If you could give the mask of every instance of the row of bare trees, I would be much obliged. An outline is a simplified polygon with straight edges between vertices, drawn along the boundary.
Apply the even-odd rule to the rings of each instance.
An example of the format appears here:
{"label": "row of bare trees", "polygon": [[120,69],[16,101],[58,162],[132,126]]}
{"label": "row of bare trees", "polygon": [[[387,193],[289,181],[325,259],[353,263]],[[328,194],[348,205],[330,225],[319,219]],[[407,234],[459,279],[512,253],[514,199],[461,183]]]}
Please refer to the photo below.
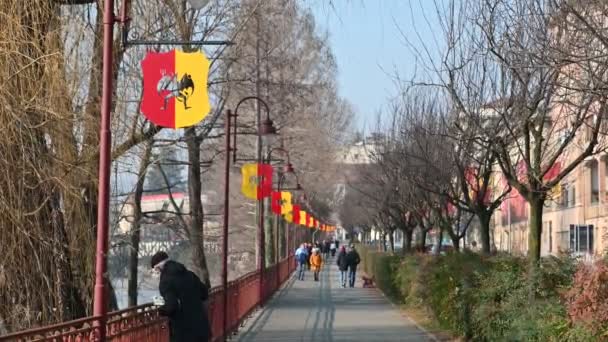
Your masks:
{"label": "row of bare trees", "polygon": [[382,133],[382,140],[369,145],[375,161],[361,172],[361,179],[353,187],[353,196],[369,198],[361,204],[374,212],[366,217],[382,220],[378,225],[388,230],[399,229],[405,234],[405,250],[409,249],[411,231],[416,227],[422,236],[432,227],[450,236],[457,248],[472,220],[477,223],[482,253],[491,253],[491,219],[505,199],[518,193],[529,206],[528,255],[531,265],[536,265],[541,255],[542,214],[547,201],[555,200],[552,191],[588,157],[603,152],[606,147],[606,117],[608,93],[607,5],[600,1],[538,0],[486,0],[477,2],[453,0],[435,2],[438,26],[430,28],[437,34],[435,44],[406,42],[419,59],[422,73],[403,83],[401,95],[392,105],[390,113],[379,120],[378,131]]}
{"label": "row of bare trees", "polygon": [[[235,45],[204,49],[212,62],[208,84],[212,110],[204,121],[194,127],[172,132],[149,123],[138,111],[142,93],[140,63],[148,49],[135,46],[123,47],[118,33],[115,38],[113,116],[113,169],[119,184],[114,183],[115,217],[115,232],[121,220],[129,223],[128,239],[112,242],[113,247],[126,244],[130,247],[129,270],[129,304],[137,303],[138,269],[138,248],[142,226],[151,223],[177,230],[186,237],[191,247],[190,265],[209,284],[219,269],[209,266],[204,245],[210,234],[203,229],[222,209],[214,205],[206,213],[203,198],[209,197],[212,204],[221,203],[217,196],[222,188],[220,160],[224,157],[221,123],[226,109],[231,108],[244,96],[259,95],[269,103],[272,118],[278,126],[295,167],[299,170],[299,180],[320,203],[329,203],[334,166],[328,162],[348,129],[351,113],[349,105],[337,95],[335,62],[325,37],[319,35],[312,16],[298,1],[210,0],[202,9],[193,9],[186,0],[133,0],[131,8],[131,38],[191,40],[231,40]],[[98,136],[101,89],[102,24],[103,2],[91,0],[0,1],[0,30],[0,120],[4,132],[0,140],[0,169],[3,173],[0,183],[0,248],[3,254],[0,267],[0,333],[90,315],[94,275],[94,257],[97,214],[97,186]],[[231,253],[255,253],[255,210],[239,194],[237,169],[233,175],[230,238]],[[170,205],[157,212],[146,212],[140,199],[148,193],[164,193],[170,197]],[[254,130],[254,106],[242,106],[239,125],[245,134]],[[244,134],[239,140],[239,153],[242,158],[255,157],[254,136]],[[181,206],[171,195],[179,191],[187,192],[190,207]],[[170,48],[158,45],[150,48],[160,52]]]}

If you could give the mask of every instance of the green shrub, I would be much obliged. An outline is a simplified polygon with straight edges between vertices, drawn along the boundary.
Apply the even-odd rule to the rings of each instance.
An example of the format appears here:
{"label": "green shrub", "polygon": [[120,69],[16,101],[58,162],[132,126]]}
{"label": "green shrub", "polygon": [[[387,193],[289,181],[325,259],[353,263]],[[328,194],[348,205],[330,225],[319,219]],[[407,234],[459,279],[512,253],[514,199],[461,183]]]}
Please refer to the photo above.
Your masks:
{"label": "green shrub", "polygon": [[[589,327],[581,324],[572,324],[568,317],[566,307],[561,298],[567,292],[571,301],[581,293],[580,285],[586,282],[579,281],[578,290],[566,292],[572,288],[576,264],[573,258],[544,257],[536,273],[529,273],[527,259],[504,255],[485,257],[470,252],[450,253],[445,256],[432,256],[424,254],[397,256],[362,247],[360,251],[365,272],[375,277],[378,287],[393,300],[425,309],[432,313],[440,327],[473,341],[570,341],[575,342],[608,340],[608,334],[603,331],[596,331],[594,335]],[[529,274],[536,275],[532,279]]]}
{"label": "green shrub", "polygon": [[434,315],[441,327],[454,332],[460,335],[467,336],[471,335],[470,315],[473,302],[473,294],[476,288],[476,279],[484,272],[487,267],[483,258],[477,254],[466,252],[462,253],[451,253],[445,256],[432,258],[431,262],[425,263],[425,268],[420,270],[421,273],[417,280],[423,285],[419,294],[424,303]]}
{"label": "green shrub", "polygon": [[398,289],[395,285],[394,278],[398,268],[401,257],[389,254],[377,253],[374,258],[374,276],[377,287],[386,295],[394,301],[398,302],[402,302]]}
{"label": "green shrub", "polygon": [[399,263],[402,257],[396,255],[375,251],[367,247],[360,246],[359,251],[362,260],[363,270],[367,275],[374,277],[376,285],[382,292],[394,301],[398,302],[402,301],[398,289],[395,285],[394,278],[398,269]]}
{"label": "green shrub", "polygon": [[[568,329],[568,322],[564,305],[560,301],[559,292],[571,284],[573,271],[575,270],[573,259],[552,257],[543,259],[536,278],[532,279],[528,276],[527,261],[519,258],[505,256],[492,259],[489,270],[479,279],[478,290],[475,295],[476,306],[473,315],[474,336],[476,340],[495,341],[560,341]],[[535,290],[531,295],[530,289]]]}
{"label": "green shrub", "polygon": [[419,278],[421,274],[420,270],[425,268],[425,264],[430,261],[430,257],[422,254],[416,254],[401,258],[400,263],[396,267],[393,282],[395,287],[399,292],[401,298],[401,302],[417,307],[423,306],[423,302],[421,299],[421,292],[425,286]]}
{"label": "green shrub", "polygon": [[473,335],[480,340],[496,340],[501,338],[506,335],[512,325],[511,307],[518,307],[521,302],[527,299],[526,293],[525,280],[523,275],[525,268],[523,260],[516,258],[504,256],[500,256],[490,261],[489,266],[490,270],[479,277],[477,285],[477,290],[474,296],[475,305],[472,314]]}

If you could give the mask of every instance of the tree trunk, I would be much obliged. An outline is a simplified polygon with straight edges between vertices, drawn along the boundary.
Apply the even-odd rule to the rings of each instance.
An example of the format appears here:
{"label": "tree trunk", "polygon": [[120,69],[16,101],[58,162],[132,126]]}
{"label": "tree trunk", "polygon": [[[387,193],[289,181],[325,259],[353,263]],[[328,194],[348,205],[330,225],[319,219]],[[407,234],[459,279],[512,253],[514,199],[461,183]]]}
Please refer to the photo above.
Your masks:
{"label": "tree trunk", "polygon": [[191,245],[193,249],[192,252],[193,263],[195,267],[195,271],[200,277],[203,282],[210,286],[210,277],[204,249],[204,241],[203,228],[204,216],[202,203],[202,199],[200,159],[200,142],[193,127],[185,130],[185,136],[188,149],[188,156],[189,160],[188,169],[188,183],[189,199],[191,211],[191,220],[190,227],[187,227],[189,234]]}
{"label": "tree trunk", "polygon": [[391,231],[389,234],[389,244],[391,252],[393,253],[395,252],[394,239],[394,231]]}
{"label": "tree trunk", "polygon": [[443,229],[439,229],[438,237],[437,238],[436,249],[435,253],[436,255],[440,255],[441,254],[441,250],[443,237]]}
{"label": "tree trunk", "polygon": [[454,251],[458,252],[459,250],[460,252],[460,241],[461,239],[457,236],[453,235],[455,236],[450,236],[451,239],[453,244]]}
{"label": "tree trunk", "polygon": [[543,212],[544,200],[542,197],[533,196],[528,201],[530,208],[529,234],[528,241],[528,258],[531,265],[536,266],[540,260],[541,254],[542,219]]}
{"label": "tree trunk", "polygon": [[148,166],[152,153],[153,142],[150,140],[146,144],[139,169],[135,190],[133,197],[133,212],[132,224],[130,234],[129,262],[128,269],[128,307],[137,306],[138,288],[138,263],[140,236],[140,231],[142,216],[142,211],[141,202],[144,190],[144,184]]}
{"label": "tree trunk", "polygon": [[406,254],[411,252],[412,248],[412,246],[413,230],[403,230],[403,243],[402,254]]}
{"label": "tree trunk", "polygon": [[426,250],[426,242],[427,230],[423,228],[420,228],[420,232],[418,241],[418,245],[417,247],[420,252],[425,252]]}
{"label": "tree trunk", "polygon": [[476,213],[476,214],[479,219],[480,223],[480,234],[482,249],[482,254],[488,255],[491,253],[490,240],[490,223],[491,217],[486,211],[481,211]]}
{"label": "tree trunk", "polygon": [[71,320],[85,316],[86,312],[85,304],[82,298],[81,290],[78,288],[71,265],[71,258],[68,239],[63,214],[60,207],[59,193],[55,192],[51,195],[50,207],[51,205],[51,216],[54,235],[53,245],[54,253],[54,258],[57,260],[56,279],[57,304],[60,316],[63,321]]}

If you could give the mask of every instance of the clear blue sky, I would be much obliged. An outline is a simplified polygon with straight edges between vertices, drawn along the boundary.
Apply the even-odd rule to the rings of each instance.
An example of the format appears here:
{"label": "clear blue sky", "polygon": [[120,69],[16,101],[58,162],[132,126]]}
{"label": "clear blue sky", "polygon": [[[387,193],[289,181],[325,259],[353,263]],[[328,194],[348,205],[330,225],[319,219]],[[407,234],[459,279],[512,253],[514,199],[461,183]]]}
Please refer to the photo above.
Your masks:
{"label": "clear blue sky", "polygon": [[[389,100],[397,95],[399,91],[395,81],[395,75],[408,79],[421,72],[416,67],[416,55],[406,43],[404,36],[417,47],[421,47],[421,39],[431,48],[436,46],[433,30],[437,36],[437,29],[428,29],[437,25],[434,1],[430,0],[334,0],[331,6],[328,0],[318,0],[309,3],[314,15],[320,32],[328,31],[331,45],[338,64],[340,94],[352,103],[357,115],[357,128],[373,128],[377,113],[385,108]],[[435,39],[441,39],[439,34]]]}

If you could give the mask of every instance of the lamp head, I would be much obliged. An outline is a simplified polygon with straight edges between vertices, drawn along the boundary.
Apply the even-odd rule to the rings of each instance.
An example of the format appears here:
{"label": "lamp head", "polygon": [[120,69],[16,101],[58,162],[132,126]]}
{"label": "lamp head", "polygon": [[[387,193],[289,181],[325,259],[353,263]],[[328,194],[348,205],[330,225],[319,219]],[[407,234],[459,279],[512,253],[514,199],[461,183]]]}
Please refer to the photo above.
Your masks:
{"label": "lamp head", "polygon": [[283,173],[294,173],[294,169],[292,164],[288,162],[283,168]]}
{"label": "lamp head", "polygon": [[276,135],[277,131],[272,120],[268,118],[266,118],[266,119],[262,121],[259,127],[259,134],[263,136],[268,135]]}

